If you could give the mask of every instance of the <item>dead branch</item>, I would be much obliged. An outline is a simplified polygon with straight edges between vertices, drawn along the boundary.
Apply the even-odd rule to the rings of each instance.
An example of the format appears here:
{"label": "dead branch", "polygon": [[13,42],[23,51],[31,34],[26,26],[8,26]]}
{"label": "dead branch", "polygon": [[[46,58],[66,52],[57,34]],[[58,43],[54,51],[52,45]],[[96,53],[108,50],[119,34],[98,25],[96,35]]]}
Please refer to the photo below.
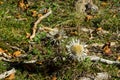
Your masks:
{"label": "dead branch", "polygon": [[[13,62],[12,59],[13,57],[12,56],[7,54],[8,53],[4,53],[0,52],[0,60],[7,62]],[[19,58],[23,58],[27,56],[29,54],[22,54],[19,56]]]}
{"label": "dead branch", "polygon": [[33,60],[29,61],[25,61],[22,63],[36,63],[38,61],[36,60]]}
{"label": "dead branch", "polygon": [[6,78],[7,77],[11,74],[15,73],[16,71],[14,68],[1,74],[0,75],[0,79]]}
{"label": "dead branch", "polygon": [[10,59],[12,57],[3,52],[0,52],[0,56]]}
{"label": "dead branch", "polygon": [[41,21],[43,19],[50,15],[52,12],[52,10],[49,10],[49,12],[42,16],[38,18],[38,19],[34,24],[33,29],[32,27],[33,32],[32,30],[32,35],[30,36],[30,40],[31,40],[35,37],[36,29],[37,31],[37,26]]}
{"label": "dead branch", "polygon": [[101,58],[97,56],[88,56],[88,59],[89,57],[91,61],[98,61],[108,64],[116,64],[120,65],[120,62],[118,61],[113,61]]}
{"label": "dead branch", "polygon": [[13,46],[8,43],[6,43],[6,45],[13,49],[19,50],[20,51],[24,53],[26,52],[22,49],[16,46]]}
{"label": "dead branch", "polygon": [[7,59],[4,57],[0,57],[0,60],[2,60],[6,62],[12,62],[12,60],[8,59]]}

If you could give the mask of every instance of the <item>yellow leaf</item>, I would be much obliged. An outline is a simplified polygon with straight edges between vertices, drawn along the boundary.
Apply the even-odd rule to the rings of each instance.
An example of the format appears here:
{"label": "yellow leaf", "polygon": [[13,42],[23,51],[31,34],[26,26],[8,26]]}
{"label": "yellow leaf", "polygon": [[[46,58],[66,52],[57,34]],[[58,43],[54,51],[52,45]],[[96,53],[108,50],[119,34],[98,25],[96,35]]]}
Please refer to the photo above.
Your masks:
{"label": "yellow leaf", "polygon": [[18,19],[22,18],[21,17],[20,13],[18,13],[14,16]]}
{"label": "yellow leaf", "polygon": [[120,77],[120,70],[118,70],[117,75],[117,77]]}
{"label": "yellow leaf", "polygon": [[78,35],[78,32],[76,31],[72,32],[74,31],[70,32],[71,35]]}
{"label": "yellow leaf", "polygon": [[41,64],[39,65],[43,64],[42,61],[37,61],[36,64]]}
{"label": "yellow leaf", "polygon": [[107,43],[102,47],[103,51],[104,54],[108,56],[112,54],[112,52],[110,48],[110,42]]}
{"label": "yellow leaf", "polygon": [[88,21],[94,18],[93,17],[92,15],[87,15],[85,19],[85,21]]}
{"label": "yellow leaf", "polygon": [[33,10],[30,12],[32,12],[32,16],[35,17],[37,16],[37,11]]}
{"label": "yellow leaf", "polygon": [[117,60],[119,60],[120,62],[120,56],[118,56]]}
{"label": "yellow leaf", "polygon": [[2,0],[1,2],[0,0],[0,5],[3,4]]}
{"label": "yellow leaf", "polygon": [[11,74],[7,77],[6,76],[5,80],[14,80],[15,78],[15,74],[13,73]]}
{"label": "yellow leaf", "polygon": [[38,17],[44,16],[42,14],[38,14]]}
{"label": "yellow leaf", "polygon": [[22,54],[21,53],[20,51],[16,51],[13,53],[13,57],[18,57]]}
{"label": "yellow leaf", "polygon": [[104,7],[108,5],[108,3],[106,2],[102,2],[101,5],[102,6]]}
{"label": "yellow leaf", "polygon": [[98,31],[102,31],[103,30],[102,27],[99,27],[95,30]]}
{"label": "yellow leaf", "polygon": [[4,51],[1,47],[0,50],[0,52],[3,53],[5,52],[5,49]]}
{"label": "yellow leaf", "polygon": [[58,77],[54,76],[53,75],[52,80],[57,80],[57,78]]}
{"label": "yellow leaf", "polygon": [[29,6],[26,2],[25,4],[25,0],[19,0],[18,3],[18,7],[22,9],[23,11],[28,9]]}
{"label": "yellow leaf", "polygon": [[26,38],[30,38],[31,33],[30,35],[30,33],[26,33]]}
{"label": "yellow leaf", "polygon": [[116,16],[116,14],[114,14],[113,17],[114,19]]}

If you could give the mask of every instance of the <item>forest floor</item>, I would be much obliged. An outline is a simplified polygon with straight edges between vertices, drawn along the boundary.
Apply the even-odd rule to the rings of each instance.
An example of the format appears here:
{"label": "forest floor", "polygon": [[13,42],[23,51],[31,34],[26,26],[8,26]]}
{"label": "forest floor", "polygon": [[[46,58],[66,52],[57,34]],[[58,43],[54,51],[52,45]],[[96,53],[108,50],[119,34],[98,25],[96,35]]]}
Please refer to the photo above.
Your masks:
{"label": "forest floor", "polygon": [[[76,6],[77,0],[29,0],[23,3],[16,0],[0,0],[0,53],[1,51],[0,58],[0,74],[1,74],[15,67],[16,72],[14,76],[11,77],[15,80],[78,80],[82,80],[82,77],[88,78],[91,80],[99,73],[104,73],[108,74],[108,80],[120,80],[120,65],[103,63],[99,61],[94,62],[87,59],[81,62],[72,59],[65,53],[69,53],[66,47],[72,39],[77,39],[81,42],[87,45],[87,55],[95,55],[108,60],[116,61],[120,61],[120,0],[113,0],[109,1],[103,0],[95,0],[94,4],[98,6],[98,12],[87,15],[82,15],[77,12]],[[51,8],[52,13],[48,16],[41,20],[37,25],[36,34],[34,38],[30,39],[31,34],[33,34],[33,28],[35,22],[41,17],[48,13]],[[8,55],[12,57],[11,61],[2,60],[3,56],[3,52]],[[38,60],[34,63],[24,63],[24,61],[29,61],[32,60]],[[22,58],[18,56],[22,54],[27,54],[27,57]],[[53,30],[57,28],[59,33],[51,32],[49,31]],[[9,75],[5,80],[12,80]],[[104,44],[108,48],[103,48]]]}

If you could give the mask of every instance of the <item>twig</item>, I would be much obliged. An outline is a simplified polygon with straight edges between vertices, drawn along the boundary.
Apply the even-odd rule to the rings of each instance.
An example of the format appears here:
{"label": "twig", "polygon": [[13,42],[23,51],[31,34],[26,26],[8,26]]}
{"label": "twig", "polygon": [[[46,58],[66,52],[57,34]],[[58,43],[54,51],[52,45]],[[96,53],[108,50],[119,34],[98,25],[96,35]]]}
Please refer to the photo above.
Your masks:
{"label": "twig", "polygon": [[0,57],[0,60],[2,60],[6,62],[14,62],[12,60],[4,58],[5,57]]}
{"label": "twig", "polygon": [[120,62],[118,61],[113,61],[101,58],[97,56],[89,56],[87,57],[91,59],[91,61],[98,61],[109,64],[116,64],[120,65]]}
{"label": "twig", "polygon": [[29,61],[25,61],[22,63],[34,63],[38,61],[36,60],[33,60]]}
{"label": "twig", "polygon": [[[2,60],[8,62],[13,62],[12,59],[13,57],[5,53],[0,52],[0,60]],[[21,58],[23,58],[27,56],[29,54],[22,54],[18,57]]]}
{"label": "twig", "polygon": [[16,71],[14,68],[1,74],[0,75],[0,79],[6,78],[7,77],[11,74],[15,73]]}
{"label": "twig", "polygon": [[32,30],[32,35],[30,36],[30,40],[31,40],[35,37],[36,29],[37,31],[37,26],[41,21],[43,19],[50,15],[52,12],[52,10],[49,10],[49,12],[42,16],[38,18],[38,19],[34,24],[33,29],[32,27],[33,32]]}
{"label": "twig", "polygon": [[22,49],[16,46],[13,46],[8,43],[5,44],[9,46],[13,49],[15,49],[20,51],[24,53],[26,52]]}
{"label": "twig", "polygon": [[0,56],[4,57],[9,59],[12,58],[12,57],[3,52],[0,52]]}

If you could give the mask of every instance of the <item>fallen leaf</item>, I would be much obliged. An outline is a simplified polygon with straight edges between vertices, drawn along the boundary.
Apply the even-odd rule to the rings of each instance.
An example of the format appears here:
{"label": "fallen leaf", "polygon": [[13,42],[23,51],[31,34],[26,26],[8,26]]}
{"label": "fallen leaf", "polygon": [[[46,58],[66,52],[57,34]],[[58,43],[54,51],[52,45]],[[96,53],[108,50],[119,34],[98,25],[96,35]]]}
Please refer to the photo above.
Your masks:
{"label": "fallen leaf", "polygon": [[0,0],[0,5],[3,4],[2,0],[1,2]]}
{"label": "fallen leaf", "polygon": [[15,73],[10,74],[7,78],[6,76],[5,80],[14,80],[15,78]]}
{"label": "fallen leaf", "polygon": [[22,11],[24,11],[28,9],[29,5],[28,6],[28,1],[26,0],[19,0],[18,3],[18,7],[22,9]]}
{"label": "fallen leaf", "polygon": [[105,46],[102,47],[103,51],[104,54],[109,56],[110,54],[111,56],[112,52],[110,48],[110,42],[107,43],[103,45]]}
{"label": "fallen leaf", "polygon": [[88,15],[85,17],[85,21],[88,21],[94,18],[93,17],[92,15]]}
{"label": "fallen leaf", "polygon": [[99,27],[97,28],[91,33],[96,34],[99,32],[101,33],[103,31],[102,27]]}
{"label": "fallen leaf", "polygon": [[18,57],[22,54],[21,53],[20,51],[16,51],[13,53],[13,57]]}
{"label": "fallen leaf", "polygon": [[103,30],[102,27],[99,27],[95,30],[98,31],[102,31]]}
{"label": "fallen leaf", "polygon": [[54,76],[53,75],[52,80],[57,80],[57,78],[58,77]]}
{"label": "fallen leaf", "polygon": [[117,60],[119,60],[120,62],[120,56],[118,56]]}
{"label": "fallen leaf", "polygon": [[114,14],[113,17],[114,19],[116,16],[116,14]]}
{"label": "fallen leaf", "polygon": [[35,17],[37,16],[37,11],[33,10],[30,12],[32,12],[32,16]]}
{"label": "fallen leaf", "polygon": [[3,53],[5,52],[5,49],[4,51],[1,47],[0,50],[0,52]]}
{"label": "fallen leaf", "polygon": [[20,13],[18,13],[14,16],[18,19],[22,18],[21,17]]}
{"label": "fallen leaf", "polygon": [[120,70],[118,70],[117,75],[119,78],[120,76]]}
{"label": "fallen leaf", "polygon": [[44,9],[44,13],[47,13],[49,11],[46,9]]}
{"label": "fallen leaf", "polygon": [[26,33],[26,38],[30,38],[31,33],[30,35],[30,33]]}
{"label": "fallen leaf", "polygon": [[109,4],[106,2],[101,2],[101,6],[105,7],[106,6]]}
{"label": "fallen leaf", "polygon": [[41,64],[39,65],[43,64],[42,61],[37,61],[36,64]]}
{"label": "fallen leaf", "polygon": [[44,16],[42,14],[38,14],[38,17]]}
{"label": "fallen leaf", "polygon": [[78,35],[78,32],[76,31],[71,31],[70,34],[73,35]]}

